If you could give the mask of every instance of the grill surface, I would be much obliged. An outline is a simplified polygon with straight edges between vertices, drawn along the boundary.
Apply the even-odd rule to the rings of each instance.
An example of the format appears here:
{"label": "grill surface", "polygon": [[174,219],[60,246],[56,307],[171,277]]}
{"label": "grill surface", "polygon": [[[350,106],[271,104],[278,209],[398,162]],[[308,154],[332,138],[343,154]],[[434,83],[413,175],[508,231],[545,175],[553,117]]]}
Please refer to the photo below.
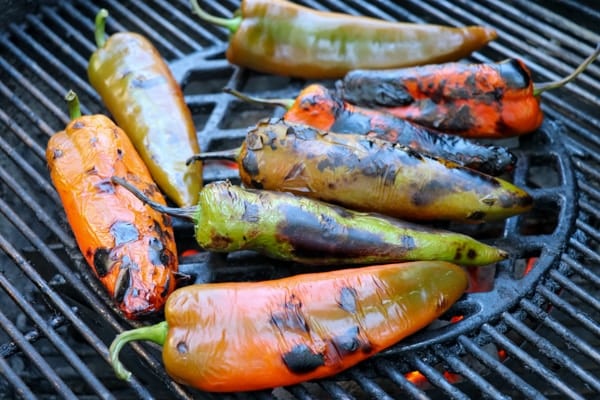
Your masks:
{"label": "grill surface", "polygon": [[[520,160],[511,180],[529,190],[537,200],[534,212],[500,223],[481,226],[447,226],[511,250],[512,259],[479,272],[477,282],[483,286],[494,276],[494,285],[466,295],[449,313],[426,329],[380,355],[332,379],[245,395],[212,396],[177,385],[164,372],[158,347],[145,343],[126,348],[120,357],[135,375],[129,384],[117,380],[107,362],[107,345],[118,331],[132,327],[118,315],[85,264],[69,230],[57,195],[49,181],[43,153],[49,136],[63,128],[68,119],[62,96],[71,87],[79,93],[85,113],[106,112],[86,78],[87,59],[93,50],[93,17],[100,6],[111,10],[107,31],[133,30],[145,34],[156,44],[182,85],[194,117],[202,149],[221,150],[239,145],[247,128],[263,117],[282,114],[282,110],[244,104],[221,92],[224,85],[266,97],[294,97],[308,82],[264,75],[231,67],[224,59],[227,32],[198,22],[190,13],[187,1],[162,2],[78,0],[40,8],[0,32],[0,222],[0,386],[0,398],[213,398],[429,398],[595,398],[600,391],[599,252],[600,231],[596,211],[600,202],[599,147],[600,65],[596,61],[576,82],[542,95],[546,121],[538,133],[501,143],[514,148]],[[371,2],[301,1],[308,6],[392,19],[455,25],[482,24],[496,27],[501,37],[470,59],[482,63],[520,56],[532,70],[536,82],[555,80],[569,73],[600,41],[595,32],[600,16],[592,1],[533,2],[529,1],[405,1],[401,7],[390,1]],[[274,278],[311,269],[265,259],[244,251],[228,257],[203,253],[182,258],[182,268],[198,281],[251,280]],[[206,167],[205,180],[236,179],[235,171],[214,162]],[[177,220],[180,252],[193,247],[191,226]],[[228,17],[238,4],[232,0],[208,5],[210,12]],[[461,315],[460,323],[449,323]]]}

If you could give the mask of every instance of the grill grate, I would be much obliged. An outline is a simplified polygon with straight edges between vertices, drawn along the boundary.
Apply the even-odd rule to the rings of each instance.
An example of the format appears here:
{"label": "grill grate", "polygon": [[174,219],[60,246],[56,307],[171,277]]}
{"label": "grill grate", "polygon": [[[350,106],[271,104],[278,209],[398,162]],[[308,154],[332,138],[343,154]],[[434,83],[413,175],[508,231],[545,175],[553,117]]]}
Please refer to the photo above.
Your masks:
{"label": "grill grate", "polygon": [[[0,32],[0,176],[0,339],[0,398],[238,398],[279,399],[448,398],[594,398],[600,390],[600,292],[600,226],[596,212],[600,205],[600,120],[596,117],[600,101],[600,66],[597,62],[569,86],[542,94],[547,119],[542,129],[529,137],[504,142],[515,147],[520,160],[512,180],[532,192],[538,205],[531,215],[509,219],[505,224],[480,227],[450,226],[512,250],[516,257],[487,272],[496,276],[493,291],[469,294],[435,325],[366,362],[331,379],[245,395],[212,396],[175,384],[164,372],[158,347],[146,343],[124,348],[121,358],[135,375],[129,384],[116,380],[108,364],[107,345],[117,332],[132,326],[118,315],[90,272],[74,242],[57,195],[48,178],[43,151],[49,137],[69,120],[61,97],[71,87],[79,93],[84,113],[104,112],[98,97],[86,80],[87,59],[93,50],[93,17],[100,6],[111,10],[107,31],[133,30],[148,35],[171,65],[193,113],[202,149],[223,150],[240,144],[246,129],[260,118],[280,114],[281,110],[240,103],[220,91],[225,85],[266,97],[293,97],[307,82],[249,72],[230,66],[224,59],[226,31],[199,23],[190,12],[187,0],[166,2],[76,0],[41,6]],[[501,38],[472,56],[473,61],[490,62],[509,57],[523,58],[538,81],[555,80],[569,73],[600,41],[596,28],[600,18],[593,1],[437,1],[375,2],[329,0],[300,2],[314,8],[369,15],[381,18],[456,25],[479,24],[496,26]],[[307,270],[242,252],[227,257],[203,253],[183,258],[182,269],[194,274],[198,281],[272,278]],[[235,172],[215,163],[206,166],[206,180],[236,179]],[[205,2],[211,14],[230,16],[238,1]],[[181,251],[192,245],[190,225],[177,220]],[[523,274],[528,258],[538,257],[531,272]],[[466,316],[459,324],[447,324],[451,316]]]}

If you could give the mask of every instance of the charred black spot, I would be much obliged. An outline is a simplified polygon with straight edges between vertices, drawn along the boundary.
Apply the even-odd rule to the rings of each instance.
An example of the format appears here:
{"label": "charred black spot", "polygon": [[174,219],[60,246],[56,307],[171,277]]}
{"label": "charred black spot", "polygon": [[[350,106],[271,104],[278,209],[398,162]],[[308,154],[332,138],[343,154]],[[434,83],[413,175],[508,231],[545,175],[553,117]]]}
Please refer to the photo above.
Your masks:
{"label": "charred black spot", "polygon": [[360,330],[358,326],[353,326],[341,335],[336,336],[331,339],[331,342],[342,357],[353,353],[357,351],[362,348],[371,348],[370,344],[362,342],[360,335]]}
{"label": "charred black spot", "polygon": [[260,173],[257,156],[256,156],[255,152],[249,149],[241,161],[241,165],[244,171],[253,178],[259,175]]}
{"label": "charred black spot", "polygon": [[307,141],[308,140],[313,140],[318,136],[321,131],[311,127],[307,125],[295,125],[294,128],[294,133],[297,138]]}
{"label": "charred black spot", "polygon": [[241,218],[242,220],[243,221],[251,223],[255,223],[259,222],[260,216],[260,210],[258,205],[256,204],[251,203],[247,201],[244,201],[244,212]]}
{"label": "charred black spot", "polygon": [[331,208],[336,214],[345,219],[349,219],[354,217],[354,214],[349,210],[343,207],[342,207],[335,205],[331,205]]}
{"label": "charred black spot", "polygon": [[429,97],[435,104],[440,103],[444,101],[444,92],[447,81],[446,79],[441,79],[438,84],[435,90],[429,92]]}
{"label": "charred black spot", "polygon": [[450,184],[435,180],[431,180],[433,181],[428,182],[415,193],[412,197],[411,202],[416,206],[426,206],[453,192],[458,189]]}
{"label": "charred black spot", "polygon": [[131,286],[132,280],[130,267],[123,262],[121,265],[119,273],[117,277],[115,285],[114,299],[118,304],[122,303],[124,299],[126,294]]}
{"label": "charred black spot", "polygon": [[271,315],[270,322],[281,331],[299,331],[303,333],[310,331],[302,312],[302,303],[298,298],[292,295],[283,306],[282,310],[274,312]]}
{"label": "charred black spot", "polygon": [[272,150],[277,150],[278,136],[276,131],[270,129],[266,131],[267,140],[264,144],[269,146]]}
{"label": "charred black spot", "polygon": [[111,179],[104,179],[99,181],[99,182],[95,184],[95,188],[96,188],[98,192],[102,193],[113,194],[115,193],[115,189],[113,183],[109,180]]}
{"label": "charred black spot", "polygon": [[329,146],[326,155],[322,160],[318,162],[317,167],[320,171],[324,171],[328,169],[334,170],[338,168],[345,168],[350,171],[357,169],[360,164],[360,160],[355,152],[348,146]]}
{"label": "charred black spot", "polygon": [[164,298],[169,294],[171,281],[171,274],[168,274],[164,284],[163,289],[160,294],[161,297]]}
{"label": "charred black spot", "polygon": [[113,265],[110,261],[110,249],[102,247],[96,249],[94,253],[93,262],[95,270],[99,277],[101,278],[107,275]]}
{"label": "charred black spot", "polygon": [[297,374],[302,374],[310,372],[325,364],[325,360],[323,354],[313,352],[306,344],[299,344],[294,346],[291,350],[282,356],[283,361],[291,372]]}
{"label": "charred black spot", "polygon": [[182,341],[177,343],[176,348],[179,354],[187,354],[188,351],[188,347],[186,343]]}
{"label": "charred black spot", "polygon": [[162,75],[157,75],[150,78],[143,76],[138,76],[130,80],[130,88],[149,89],[166,83],[166,78]]}
{"label": "charred black spot", "polygon": [[339,222],[330,215],[315,215],[301,208],[286,204],[280,206],[280,212],[285,216],[276,228],[278,239],[290,244],[295,255],[317,259],[329,257],[358,257],[375,254],[383,254],[398,253],[404,250],[395,245],[390,245],[379,235],[356,227],[352,227]]}
{"label": "charred black spot", "polygon": [[172,221],[171,217],[166,214],[162,214],[162,222],[163,226],[167,227],[167,228],[172,226]]}
{"label": "charred black spot", "polygon": [[477,252],[473,249],[469,249],[467,253],[467,257],[472,260],[473,258],[474,260],[477,256]]}
{"label": "charred black spot", "polygon": [[171,258],[168,251],[164,246],[162,242],[157,238],[151,237],[148,242],[148,253],[150,262],[154,265],[169,265]]}
{"label": "charred black spot", "polygon": [[80,129],[85,127],[85,123],[82,121],[81,120],[77,120],[72,124],[71,128],[76,129]]}
{"label": "charred black spot", "polygon": [[288,126],[288,128],[286,130],[286,135],[294,135],[296,134],[295,130],[293,126]]}
{"label": "charred black spot", "polygon": [[252,187],[258,189],[263,189],[263,185],[262,182],[252,179],[250,185]]}
{"label": "charred black spot", "polygon": [[416,249],[416,245],[414,237],[406,235],[402,235],[401,241],[402,247],[408,251]]}
{"label": "charred black spot", "polygon": [[159,193],[159,189],[157,185],[153,183],[147,185],[146,186],[142,191],[145,196],[150,198],[150,197],[154,196],[158,191]]}
{"label": "charred black spot", "polygon": [[117,158],[118,160],[122,160],[123,156],[123,150],[119,148],[117,150]]}
{"label": "charred black spot", "polygon": [[531,83],[531,78],[527,70],[525,70],[524,65],[515,59],[511,59],[497,64],[497,69],[499,73],[506,85],[510,89],[523,89],[528,87]]}
{"label": "charred black spot", "polygon": [[138,239],[139,235],[139,232],[136,226],[130,222],[124,221],[117,221],[110,226],[110,232],[113,237],[115,241],[115,247]]}
{"label": "charred black spot", "polygon": [[337,114],[333,125],[329,128],[331,132],[342,133],[346,133],[367,134],[372,130],[371,123],[371,119],[367,115],[356,112],[350,112],[344,109]]}
{"label": "charred black spot", "polygon": [[485,218],[486,214],[485,212],[481,211],[475,211],[468,215],[466,219],[476,221],[482,220]]}
{"label": "charred black spot", "polygon": [[52,156],[54,160],[59,158],[63,156],[63,151],[59,149],[54,149],[52,153],[54,155]]}
{"label": "charred black spot", "polygon": [[88,175],[96,175],[98,172],[96,166],[93,166],[84,172]]}
{"label": "charred black spot", "polygon": [[338,302],[340,308],[350,313],[355,313],[357,308],[356,306],[357,298],[357,293],[355,289],[351,287],[341,287]]}

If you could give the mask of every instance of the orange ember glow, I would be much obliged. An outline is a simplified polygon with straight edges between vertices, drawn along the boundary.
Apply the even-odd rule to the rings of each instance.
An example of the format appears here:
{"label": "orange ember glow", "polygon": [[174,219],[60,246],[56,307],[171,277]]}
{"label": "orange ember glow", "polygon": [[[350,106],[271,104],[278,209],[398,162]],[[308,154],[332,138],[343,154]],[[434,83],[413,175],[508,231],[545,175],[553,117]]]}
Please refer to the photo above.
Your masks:
{"label": "orange ember glow", "polygon": [[524,272],[524,276],[531,272],[535,265],[538,259],[538,257],[532,257],[528,259],[526,267]]}
{"label": "orange ember glow", "polygon": [[450,319],[450,323],[456,323],[464,319],[464,316],[462,315],[458,315],[456,316],[452,316]]}
{"label": "orange ember glow", "polygon": [[427,378],[418,371],[412,371],[404,375],[406,378],[417,387],[422,387],[428,384],[428,382]]}

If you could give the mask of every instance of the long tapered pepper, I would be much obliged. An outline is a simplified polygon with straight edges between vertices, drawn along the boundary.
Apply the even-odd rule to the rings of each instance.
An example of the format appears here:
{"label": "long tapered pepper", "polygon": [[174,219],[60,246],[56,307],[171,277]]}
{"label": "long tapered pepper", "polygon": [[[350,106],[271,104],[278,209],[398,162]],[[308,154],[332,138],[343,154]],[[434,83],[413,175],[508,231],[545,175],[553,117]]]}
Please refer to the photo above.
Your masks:
{"label": "long tapered pepper", "polygon": [[512,170],[516,162],[516,157],[505,148],[491,145],[482,145],[456,135],[447,134],[429,129],[382,111],[356,106],[344,101],[321,84],[310,84],[302,90],[295,99],[262,99],[246,95],[227,87],[225,91],[245,101],[282,106],[287,109],[283,117],[286,121],[306,124],[318,129],[339,133],[348,133],[363,134],[407,146],[416,151],[449,160],[466,167],[473,168],[491,175],[500,175]]}
{"label": "long tapered pepper", "polygon": [[209,392],[228,392],[254,390],[283,386],[334,375],[393,345],[426,326],[450,308],[465,291],[468,283],[465,271],[451,263],[431,261],[384,265],[302,275],[265,282],[226,283],[193,285],[178,289],[170,297],[165,308],[165,321],[156,325],[125,331],[116,337],[110,347],[111,361],[117,377],[129,380],[130,374],[118,359],[121,348],[131,340],[150,340],[163,346],[162,357],[167,373],[177,381]]}
{"label": "long tapered pepper", "polygon": [[480,222],[504,218],[528,211],[533,206],[533,199],[527,192],[502,179],[490,176],[445,160],[417,153],[410,148],[378,139],[352,134],[337,134],[275,118],[261,121],[249,131],[240,148],[228,151],[200,154],[191,159],[227,158],[238,162],[241,181],[248,187],[289,192],[338,204],[351,209],[376,212],[409,220],[446,220]]}
{"label": "long tapered pepper", "polygon": [[600,43],[594,52],[568,76],[558,81],[541,84],[534,83],[529,69],[522,60],[510,59],[498,63],[477,64],[451,63],[382,71],[368,70],[351,71],[336,85],[340,96],[351,103],[368,107],[381,108],[397,116],[434,129],[467,137],[478,138],[500,138],[521,135],[533,132],[542,124],[543,114],[540,104],[541,92],[563,86],[576,77],[600,54]]}
{"label": "long tapered pepper", "polygon": [[175,288],[178,265],[176,245],[169,217],[155,211],[144,204],[127,191],[114,185],[109,178],[114,175],[125,177],[157,203],[164,204],[164,200],[145,165],[126,134],[109,119],[102,115],[80,116],[76,98],[71,91],[68,96],[72,119],[65,129],[53,135],[47,144],[46,155],[51,178],[62,202],[70,226],[83,256],[119,307],[128,318],[135,318],[161,310],[167,297]]}
{"label": "long tapered pepper", "polygon": [[225,252],[240,250],[254,250],[273,258],[289,260],[313,265],[368,264],[417,260],[442,260],[464,265],[484,265],[505,259],[508,254],[504,251],[462,234],[417,225],[379,215],[360,213],[308,198],[280,192],[259,191],[232,185],[227,182],[214,182],[206,185],[200,192],[198,206],[189,208],[170,208],[153,202],[137,189],[122,179],[114,178],[115,182],[126,187],[142,200],[159,211],[193,220],[195,224],[195,234],[198,244],[206,250]]}
{"label": "long tapered pepper", "polygon": [[382,69],[458,60],[472,53],[497,37],[497,32],[491,28],[479,26],[455,27],[425,24],[402,23],[340,13],[318,11],[283,0],[243,0],[238,13],[231,19],[218,18],[210,15],[200,8],[196,0],[192,0],[192,9],[202,20],[225,27],[231,32],[226,57],[231,63],[262,72],[308,79],[340,78],[348,71],[360,68]]}
{"label": "long tapered pepper", "polygon": [[199,152],[199,147],[192,115],[184,100],[181,89],[172,74],[168,66],[152,43],[141,35],[130,32],[119,32],[105,39],[104,26],[108,12],[102,8],[96,18],[96,40],[98,48],[91,56],[88,68],[88,77],[91,84],[101,96],[104,103],[120,127],[128,134],[161,190],[177,205],[184,206],[195,204],[197,200],[197,194],[202,184],[202,170],[200,166],[188,166],[185,162],[190,155]]}

